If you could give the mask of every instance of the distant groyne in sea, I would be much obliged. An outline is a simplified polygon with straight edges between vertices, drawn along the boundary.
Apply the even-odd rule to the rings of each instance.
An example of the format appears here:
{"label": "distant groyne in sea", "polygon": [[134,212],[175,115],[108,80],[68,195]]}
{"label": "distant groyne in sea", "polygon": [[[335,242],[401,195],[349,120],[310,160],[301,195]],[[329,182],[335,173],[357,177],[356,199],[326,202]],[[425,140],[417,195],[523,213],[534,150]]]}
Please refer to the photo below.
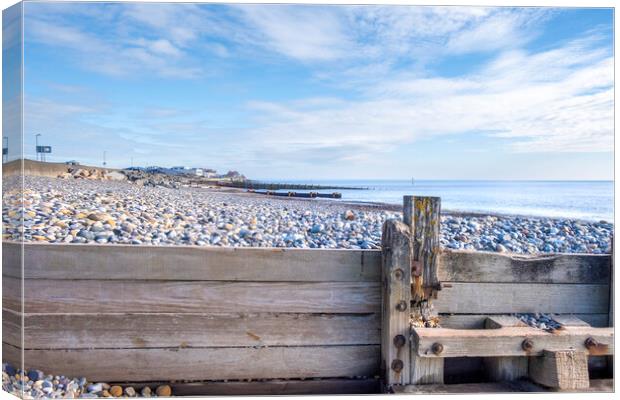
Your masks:
{"label": "distant groyne in sea", "polygon": [[327,185],[304,184],[282,183],[278,183],[264,182],[252,180],[241,180],[239,181],[218,182],[219,186],[249,189],[281,190],[368,190],[368,187],[355,187],[349,186]]}

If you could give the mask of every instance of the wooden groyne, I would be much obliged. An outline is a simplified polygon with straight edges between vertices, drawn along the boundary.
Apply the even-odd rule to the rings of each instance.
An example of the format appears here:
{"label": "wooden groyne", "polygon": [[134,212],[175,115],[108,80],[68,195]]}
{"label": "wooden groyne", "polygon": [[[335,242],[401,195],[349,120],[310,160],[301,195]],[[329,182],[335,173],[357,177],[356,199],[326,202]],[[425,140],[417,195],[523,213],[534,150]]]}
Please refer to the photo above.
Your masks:
{"label": "wooden groyne", "polygon": [[248,189],[248,192],[258,194],[274,196],[283,197],[306,198],[325,198],[340,199],[342,198],[342,194],[338,192],[329,193],[307,192],[298,192],[290,191],[286,192],[266,191],[256,191],[252,189]]}
{"label": "wooden groyne", "polygon": [[[86,376],[89,380],[129,384],[137,387],[154,382],[172,381],[173,395],[347,394],[387,392],[408,393],[435,393],[582,390],[609,390],[613,350],[613,255],[553,254],[530,256],[440,249],[439,243],[440,199],[410,198],[405,202],[404,221],[388,220],[383,227],[382,250],[234,248],[186,246],[158,246],[3,243],[3,361],[65,376]],[[524,324],[512,316],[516,313],[549,313],[565,327],[553,333]],[[433,305],[440,327],[412,326],[414,311],[426,302]]]}
{"label": "wooden groyne", "polygon": [[332,185],[299,184],[289,183],[273,183],[250,180],[245,180],[241,181],[236,181],[226,182],[222,181],[218,182],[219,186],[239,188],[258,190],[262,189],[271,191],[284,190],[292,190],[290,191],[299,190],[313,191],[324,190],[369,190],[369,187],[355,187]]}

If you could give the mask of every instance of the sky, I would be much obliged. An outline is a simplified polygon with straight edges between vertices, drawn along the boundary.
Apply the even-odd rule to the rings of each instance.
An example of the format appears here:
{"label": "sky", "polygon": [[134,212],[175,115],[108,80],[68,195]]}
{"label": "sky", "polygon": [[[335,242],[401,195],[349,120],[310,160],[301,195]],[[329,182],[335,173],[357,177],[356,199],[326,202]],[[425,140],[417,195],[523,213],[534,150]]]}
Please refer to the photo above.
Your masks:
{"label": "sky", "polygon": [[220,171],[237,170],[252,178],[311,179],[613,179],[613,9],[264,5],[105,3],[48,3],[28,2],[24,4],[24,126],[25,157],[34,158],[34,134],[41,133],[40,144],[53,146],[52,161],[77,160],[85,164],[102,165],[104,150],[108,166],[152,165],[210,167]]}

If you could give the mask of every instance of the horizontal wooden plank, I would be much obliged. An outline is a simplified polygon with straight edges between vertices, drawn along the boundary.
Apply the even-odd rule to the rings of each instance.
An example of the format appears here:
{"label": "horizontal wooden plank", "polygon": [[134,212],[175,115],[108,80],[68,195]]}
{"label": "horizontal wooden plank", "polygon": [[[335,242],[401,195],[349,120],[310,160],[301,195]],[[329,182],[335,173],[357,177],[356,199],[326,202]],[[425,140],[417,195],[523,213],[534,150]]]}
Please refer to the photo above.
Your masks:
{"label": "horizontal wooden plank", "polygon": [[542,283],[591,283],[608,284],[610,280],[611,255],[579,254],[555,254],[528,256],[488,252],[443,250],[439,258],[439,279],[443,282],[489,282]]}
{"label": "horizontal wooden plank", "polygon": [[[258,281],[341,282],[380,281],[381,252],[377,250],[250,248],[237,248],[182,246],[93,245],[79,244],[24,244],[24,277],[36,279],[152,280]],[[21,273],[19,262],[20,243],[3,243],[3,275],[19,277]]]}
{"label": "horizontal wooden plank", "polygon": [[[440,326],[444,328],[461,329],[480,329],[484,328],[484,323],[487,317],[491,317],[497,314],[440,314]],[[585,322],[594,327],[607,327],[608,314],[604,314],[565,314],[561,316],[577,318]]]}
{"label": "horizontal wooden plank", "polygon": [[[222,347],[339,345],[380,344],[380,314],[361,315],[317,314],[170,314],[70,314],[66,315],[28,314],[24,315],[24,348],[29,349],[141,348],[182,347]],[[6,343],[21,347],[19,338],[21,319],[21,314],[3,310],[3,338]]]}
{"label": "horizontal wooden plank", "polygon": [[[340,377],[373,377],[379,373],[380,345],[367,346],[333,346],[234,348],[153,349],[95,349],[73,350],[24,350],[24,362],[27,368],[34,368],[60,375],[71,376],[86,376],[89,380],[110,382],[145,381],[251,379],[319,378]],[[3,343],[3,358],[9,362],[19,361],[20,350],[16,347]]]}
{"label": "horizontal wooden plank", "polygon": [[[311,283],[293,282],[216,282],[132,281],[54,280],[25,279],[24,284],[25,295],[24,308],[26,313],[141,313],[145,312],[202,313],[274,312],[309,313],[374,313],[380,310],[381,295],[379,282],[315,282]],[[15,311],[20,304],[13,287],[20,284],[18,279],[4,277],[3,306]]]}
{"label": "horizontal wooden plank", "polygon": [[607,312],[609,303],[609,286],[597,284],[532,284],[488,283],[446,283],[434,303],[435,310],[440,313],[447,314],[453,313],[482,314],[504,314],[533,312],[548,313],[557,313],[594,314]]}
{"label": "horizontal wooden plank", "polygon": [[[538,385],[528,380],[518,380],[520,381],[508,382],[476,383],[468,383],[444,385],[443,384],[429,385],[410,385],[394,388],[395,394],[466,394],[489,393],[529,392],[552,392],[556,390]],[[574,392],[614,392],[613,379],[590,379],[590,388],[577,390]],[[569,391],[561,391],[564,393]]]}
{"label": "horizontal wooden plank", "polygon": [[[613,328],[597,328],[578,326],[570,327],[551,333],[525,326],[527,327],[509,327],[498,329],[476,329],[414,328],[412,336],[412,345],[418,355],[422,357],[440,358],[447,357],[489,357],[512,356],[529,356],[542,355],[543,350],[551,351],[571,349],[591,353],[585,346],[586,339],[591,338],[608,347],[604,349],[599,348],[594,355],[613,354],[614,345],[613,341],[614,335]],[[523,350],[522,345],[525,338],[529,338],[533,343],[533,349],[527,352]],[[436,356],[431,349],[434,343],[442,343],[443,351]]]}
{"label": "horizontal wooden plank", "polygon": [[152,382],[122,383],[123,386],[131,386],[138,389],[148,386],[152,388],[162,384],[167,384],[171,386],[173,396],[224,396],[267,395],[312,395],[345,394],[378,394],[380,390],[380,380],[375,378],[363,379],[343,379],[339,378],[315,379],[306,380],[281,380],[249,381],[228,381],[175,383],[163,382]]}

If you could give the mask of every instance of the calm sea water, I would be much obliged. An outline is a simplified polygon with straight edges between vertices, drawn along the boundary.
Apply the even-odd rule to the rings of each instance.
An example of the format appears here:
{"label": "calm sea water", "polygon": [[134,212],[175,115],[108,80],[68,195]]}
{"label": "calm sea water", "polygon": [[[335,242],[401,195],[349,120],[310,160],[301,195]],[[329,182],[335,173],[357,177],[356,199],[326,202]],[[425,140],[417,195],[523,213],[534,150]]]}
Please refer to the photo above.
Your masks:
{"label": "calm sea water", "polygon": [[415,180],[414,182],[402,180],[314,180],[312,181],[285,181],[289,183],[306,183],[355,187],[368,187],[370,190],[339,190],[343,196],[342,201],[380,202],[394,204],[402,204],[402,195],[421,195],[438,196],[442,198],[442,209],[457,211],[488,212],[493,213],[572,218],[576,219],[613,221],[613,181],[458,181],[436,180]]}

